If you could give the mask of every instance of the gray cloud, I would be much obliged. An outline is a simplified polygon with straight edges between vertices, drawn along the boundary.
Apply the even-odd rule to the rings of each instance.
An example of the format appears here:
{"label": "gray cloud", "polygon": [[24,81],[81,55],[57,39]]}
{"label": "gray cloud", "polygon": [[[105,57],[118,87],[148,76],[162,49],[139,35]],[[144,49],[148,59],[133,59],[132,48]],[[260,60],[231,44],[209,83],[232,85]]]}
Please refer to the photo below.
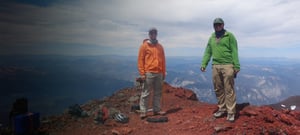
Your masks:
{"label": "gray cloud", "polygon": [[[300,39],[296,36],[300,34],[300,27],[297,27],[300,22],[300,14],[296,11],[300,5],[300,1],[294,0],[268,0],[262,1],[258,0],[248,1],[229,0],[225,1],[219,0],[212,0],[208,1],[204,0],[190,0],[182,1],[166,0],[162,1],[156,0],[148,1],[140,0],[142,1],[128,0],[124,1],[114,0],[93,0],[69,2],[60,2],[52,3],[48,6],[37,6],[32,4],[16,3],[6,3],[0,6],[0,42],[3,44],[23,48],[37,46],[47,46],[51,47],[51,44],[63,44],[89,46],[88,48],[108,48],[133,49],[132,52],[126,50],[126,55],[136,53],[139,46],[144,38],[147,38],[147,29],[155,25],[159,30],[159,40],[165,46],[166,50],[172,50],[169,54],[175,55],[180,54],[180,49],[177,52],[176,48],[191,48],[187,50],[199,49],[199,54],[194,52],[190,55],[201,55],[203,50],[210,35],[213,31],[212,22],[215,17],[222,17],[225,21],[225,28],[235,34],[239,42],[239,47],[242,50],[254,48],[270,48],[293,47],[299,45]],[[89,54],[89,52],[86,48],[85,54]],[[96,53],[95,49],[90,52]],[[119,49],[109,49],[117,51]],[[104,51],[99,51],[100,55]]]}

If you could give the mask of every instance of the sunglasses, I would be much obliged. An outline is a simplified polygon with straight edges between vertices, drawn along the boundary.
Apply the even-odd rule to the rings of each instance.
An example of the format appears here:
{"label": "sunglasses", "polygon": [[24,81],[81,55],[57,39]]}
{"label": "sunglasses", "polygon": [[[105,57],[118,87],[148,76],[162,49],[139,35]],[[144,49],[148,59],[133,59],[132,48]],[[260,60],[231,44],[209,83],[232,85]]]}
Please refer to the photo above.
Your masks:
{"label": "sunglasses", "polygon": [[157,35],[157,32],[150,32],[149,35]]}
{"label": "sunglasses", "polygon": [[221,23],[216,23],[215,22],[214,27],[224,25]]}

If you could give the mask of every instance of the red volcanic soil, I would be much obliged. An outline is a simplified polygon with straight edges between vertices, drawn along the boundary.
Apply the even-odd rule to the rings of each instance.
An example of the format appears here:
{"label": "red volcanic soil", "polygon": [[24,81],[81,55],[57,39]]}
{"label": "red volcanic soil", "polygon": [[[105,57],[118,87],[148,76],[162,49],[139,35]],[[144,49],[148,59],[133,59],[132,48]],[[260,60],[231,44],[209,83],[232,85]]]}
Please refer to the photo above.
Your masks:
{"label": "red volcanic soil", "polygon": [[[246,103],[238,104],[237,120],[233,123],[227,122],[225,117],[216,119],[212,115],[217,109],[216,104],[210,104],[198,101],[195,94],[190,90],[182,88],[175,88],[165,83],[164,88],[162,102],[163,110],[167,112],[165,116],[168,117],[168,122],[156,123],[146,121],[139,118],[139,114],[131,111],[132,105],[138,104],[140,91],[139,91],[134,88],[127,88],[120,90],[109,97],[99,100],[93,100],[81,106],[90,116],[77,118],[66,113],[56,116],[52,116],[42,120],[41,130],[54,135],[213,135],[256,135],[260,134],[269,135],[295,135],[300,134],[300,111],[280,110],[276,110],[268,106],[253,106]],[[110,114],[115,111],[125,113],[129,118],[129,122],[124,124],[117,122],[112,118],[110,117],[102,124],[94,124],[94,113],[98,110],[105,106],[108,109]],[[148,112],[148,117],[161,117],[159,116],[152,116],[152,112]]]}

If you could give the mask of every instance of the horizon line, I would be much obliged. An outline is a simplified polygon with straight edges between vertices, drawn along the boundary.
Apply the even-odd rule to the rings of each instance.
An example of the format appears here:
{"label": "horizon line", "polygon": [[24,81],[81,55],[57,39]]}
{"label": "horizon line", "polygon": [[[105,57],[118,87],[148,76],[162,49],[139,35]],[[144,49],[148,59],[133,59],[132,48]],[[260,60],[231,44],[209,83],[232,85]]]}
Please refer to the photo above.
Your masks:
{"label": "horizon line", "polygon": [[[3,57],[11,56],[15,57],[22,56],[56,56],[73,57],[102,57],[100,56],[109,57],[138,57],[138,55],[129,55],[113,54],[99,54],[83,55],[78,55],[62,54],[0,54],[0,57],[5,56]],[[272,56],[268,57],[264,56],[256,57],[249,57],[241,56],[238,58],[243,59],[269,59],[273,58],[280,59],[300,59],[300,58],[281,57],[276,57]],[[191,56],[183,55],[179,56],[181,55],[175,56],[176,55],[171,55],[169,56],[165,56],[166,58],[171,57],[198,57],[202,58],[202,56],[198,56],[192,55]]]}

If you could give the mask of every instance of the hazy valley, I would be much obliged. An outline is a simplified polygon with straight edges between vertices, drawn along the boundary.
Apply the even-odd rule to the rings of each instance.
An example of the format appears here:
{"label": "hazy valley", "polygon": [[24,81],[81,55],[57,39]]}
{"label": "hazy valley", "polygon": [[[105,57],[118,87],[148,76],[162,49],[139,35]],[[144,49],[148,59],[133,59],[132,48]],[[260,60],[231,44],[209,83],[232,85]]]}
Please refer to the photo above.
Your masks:
{"label": "hazy valley", "polygon": [[[0,76],[1,102],[0,107],[6,109],[1,109],[1,121],[5,120],[13,102],[16,98],[23,97],[27,97],[29,101],[29,107],[30,111],[37,111],[44,115],[59,113],[70,105],[77,103],[81,104],[92,99],[96,99],[111,95],[116,91],[128,87],[134,87],[134,80],[138,75],[136,65],[137,56],[0,56]],[[240,59],[241,65],[241,71],[236,80],[236,85],[237,99],[239,103],[243,103],[248,102],[255,105],[274,104],[291,96],[300,95],[299,89],[300,84],[296,81],[300,79],[300,62],[289,59],[256,59],[252,58],[244,59]],[[204,73],[200,72],[199,68],[201,61],[201,57],[167,57],[167,72],[166,82],[175,87],[182,87],[193,90],[197,95],[199,100],[204,102],[215,103],[216,101],[212,86],[211,75],[211,67],[207,67],[207,72]]]}

